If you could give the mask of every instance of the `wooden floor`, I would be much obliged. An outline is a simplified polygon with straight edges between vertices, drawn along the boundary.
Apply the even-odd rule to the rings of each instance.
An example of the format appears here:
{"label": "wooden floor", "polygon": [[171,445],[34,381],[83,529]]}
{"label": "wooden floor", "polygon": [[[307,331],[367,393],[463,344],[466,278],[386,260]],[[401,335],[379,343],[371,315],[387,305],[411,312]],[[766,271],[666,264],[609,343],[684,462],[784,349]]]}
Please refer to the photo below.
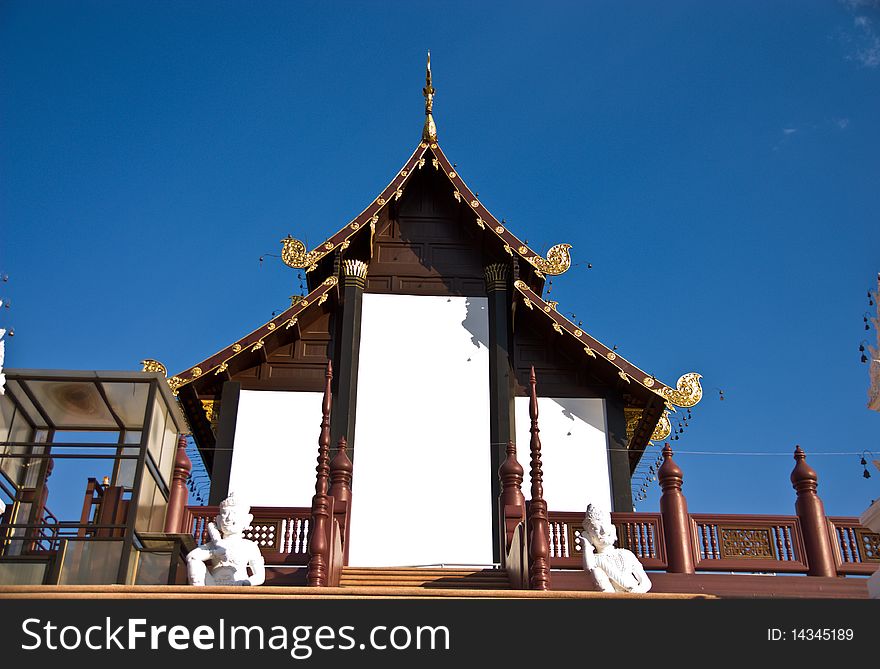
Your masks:
{"label": "wooden floor", "polygon": [[224,599],[592,599],[632,599],[637,600],[742,598],[779,599],[868,599],[867,578],[834,578],[776,575],[720,574],[705,573],[689,574],[649,573],[652,583],[652,590],[647,594],[599,593],[592,591],[592,581],[583,570],[559,570],[551,572],[550,591],[512,590],[506,572],[496,568],[451,569],[447,568],[369,568],[343,567],[339,587],[325,588],[305,587],[305,570],[297,567],[285,574],[277,569],[267,570],[267,583],[258,587],[133,586],[108,585],[54,586],[33,585],[11,586],[0,585],[0,599]]}
{"label": "wooden floor", "polygon": [[539,591],[435,588],[396,586],[356,586],[327,588],[274,586],[244,587],[141,586],[96,585],[92,586],[0,586],[0,599],[218,599],[461,599],[614,599],[649,600],[715,599],[713,595],[678,593],[619,594],[578,591]]}

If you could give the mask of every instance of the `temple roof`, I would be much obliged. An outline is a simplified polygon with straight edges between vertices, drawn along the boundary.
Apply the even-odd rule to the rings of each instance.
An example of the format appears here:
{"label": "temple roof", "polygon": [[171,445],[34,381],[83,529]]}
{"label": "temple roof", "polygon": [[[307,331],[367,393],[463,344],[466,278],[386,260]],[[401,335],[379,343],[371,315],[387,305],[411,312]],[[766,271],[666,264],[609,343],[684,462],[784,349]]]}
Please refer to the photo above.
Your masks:
{"label": "temple roof", "polygon": [[[570,266],[569,244],[558,244],[548,251],[546,258],[533,250],[486,209],[439,147],[433,115],[434,89],[432,85],[429,56],[424,92],[426,118],[421,142],[390,182],[365,209],[315,248],[308,250],[302,242],[291,237],[282,240],[282,259],[289,267],[305,269],[310,278],[311,291],[285,311],[211,356],[167,379],[175,396],[183,388],[207,374],[222,375],[231,360],[243,353],[263,347],[265,338],[279,329],[293,327],[305,311],[326,301],[338,282],[333,264],[322,262],[335,255],[344,253],[354,239],[369,229],[370,249],[381,212],[403,196],[404,190],[417,171],[431,169],[442,172],[451,186],[453,198],[472,212],[474,224],[496,242],[500,250],[519,262],[519,278],[514,282],[515,294],[525,307],[539,310],[546,318],[547,326],[562,336],[571,339],[584,349],[584,362],[608,365],[622,382],[632,387],[629,394],[635,396],[645,410],[637,414],[631,427],[630,449],[642,450],[650,440],[662,440],[668,436],[671,428],[667,413],[674,407],[693,407],[703,397],[698,373],[689,373],[680,377],[674,389],[641,369],[576,326],[557,311],[555,302],[545,301],[541,296],[545,275],[562,275]],[[159,362],[144,360],[144,371],[166,371]],[[662,402],[652,402],[653,396]]]}

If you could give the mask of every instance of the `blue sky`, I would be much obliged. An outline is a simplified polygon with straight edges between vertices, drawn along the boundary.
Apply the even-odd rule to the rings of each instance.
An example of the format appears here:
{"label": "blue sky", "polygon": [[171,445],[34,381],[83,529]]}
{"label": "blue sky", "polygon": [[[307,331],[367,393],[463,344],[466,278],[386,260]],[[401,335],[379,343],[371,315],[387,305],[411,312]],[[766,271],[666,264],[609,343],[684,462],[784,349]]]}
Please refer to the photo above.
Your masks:
{"label": "blue sky", "polygon": [[[793,513],[794,494],[788,480],[795,443],[812,453],[880,452],[880,416],[866,409],[867,367],[859,362],[859,342],[875,336],[862,322],[880,264],[880,7],[877,2],[632,2],[481,3],[5,2],[0,3],[0,268],[11,277],[0,287],[11,303],[0,324],[16,328],[6,350],[8,367],[135,370],[143,357],[158,358],[174,372],[190,366],[267,320],[300,286],[295,273],[270,256],[289,232],[313,246],[354,217],[390,179],[419,141],[423,116],[424,54],[432,49],[439,143],[483,203],[537,250],[569,241],[576,266],[553,282],[551,296],[592,334],[670,384],[686,371],[702,372],[706,396],[676,447],[692,512]],[[858,455],[810,455],[829,515],[858,515],[880,492],[880,471],[864,480]],[[657,508],[656,482],[641,510]]]}

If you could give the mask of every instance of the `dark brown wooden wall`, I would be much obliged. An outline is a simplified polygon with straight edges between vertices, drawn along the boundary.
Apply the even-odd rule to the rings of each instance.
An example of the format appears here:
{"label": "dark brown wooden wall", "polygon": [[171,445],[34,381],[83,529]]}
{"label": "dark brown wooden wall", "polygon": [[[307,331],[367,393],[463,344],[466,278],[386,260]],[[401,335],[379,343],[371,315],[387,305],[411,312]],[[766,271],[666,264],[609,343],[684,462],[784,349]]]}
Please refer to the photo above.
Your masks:
{"label": "dark brown wooden wall", "polygon": [[542,315],[533,315],[519,304],[514,335],[514,364],[516,379],[516,396],[529,396],[529,367],[534,366],[538,383],[539,396],[552,397],[604,398],[610,390],[606,384],[589,372],[583,360],[578,360],[578,352],[582,358],[585,354],[582,349],[575,350],[563,341],[563,337],[550,328],[546,318]]}
{"label": "dark brown wooden wall", "polygon": [[478,229],[471,219],[463,219],[463,207],[452,197],[452,187],[445,178],[430,166],[425,166],[415,175],[405,191],[399,207],[391,209],[389,217],[381,219],[377,225],[373,254],[367,279],[366,292],[423,295],[485,296],[482,243]]}
{"label": "dark brown wooden wall", "polygon": [[266,390],[309,391],[322,392],[324,384],[324,376],[332,339],[333,314],[322,310],[310,320],[302,320],[299,325],[301,334],[300,338],[284,344],[269,353],[264,361],[234,374],[232,380],[240,382],[242,390]]}

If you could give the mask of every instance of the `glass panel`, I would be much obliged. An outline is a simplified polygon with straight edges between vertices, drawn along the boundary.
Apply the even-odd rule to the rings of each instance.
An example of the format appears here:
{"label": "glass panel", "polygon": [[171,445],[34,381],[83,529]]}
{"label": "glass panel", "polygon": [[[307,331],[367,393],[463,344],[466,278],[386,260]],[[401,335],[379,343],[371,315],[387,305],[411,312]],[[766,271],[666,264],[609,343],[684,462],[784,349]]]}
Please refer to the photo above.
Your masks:
{"label": "glass panel", "polygon": [[139,429],[143,427],[143,423],[148,395],[149,383],[117,383],[103,382],[102,386],[112,409],[125,425],[127,429]]}
{"label": "glass panel", "polygon": [[145,469],[138,504],[135,528],[138,532],[149,532],[162,531],[164,523],[165,505],[165,498],[158,489],[156,483],[147,469]]}
{"label": "glass panel", "polygon": [[0,562],[0,584],[5,585],[38,585],[43,583],[48,565],[43,562]]}
{"label": "glass panel", "polygon": [[[16,411],[12,419],[8,434],[8,442],[28,442],[34,440],[33,430],[20,411]],[[27,469],[26,460],[22,458],[3,458],[0,462],[3,471],[15,485],[21,486]],[[7,446],[3,447],[3,453],[28,453],[28,446]]]}
{"label": "glass panel", "polygon": [[[137,460],[120,460],[117,470],[116,477],[114,484],[130,490],[133,486],[135,473],[137,466]],[[137,431],[126,431],[122,440],[126,444],[135,444],[138,446],[121,448],[120,453],[124,455],[138,455],[140,450],[139,445],[141,437],[141,432]]]}
{"label": "glass panel", "polygon": [[135,582],[136,585],[163,585],[168,583],[168,578],[170,567],[171,553],[166,553],[139,551],[139,557]]}
{"label": "glass panel", "polygon": [[167,509],[167,501],[161,489],[157,486],[154,494],[150,524],[150,531],[155,532],[161,532],[164,528],[164,521]]}
{"label": "glass panel", "polygon": [[[24,541],[14,537],[25,537],[27,530],[24,528],[15,528],[8,531],[7,542],[3,549],[3,555],[10,556],[20,555],[24,547]],[[10,516],[10,524],[27,524],[32,505],[29,503],[17,502],[13,506]]]}
{"label": "glass panel", "polygon": [[178,436],[172,416],[168,415],[163,436],[163,440],[161,458],[161,462],[157,463],[166,485],[170,484],[174,460],[176,453]]}
{"label": "glass panel", "polygon": [[0,395],[0,441],[8,441],[8,435],[16,409],[16,408],[12,401],[8,395]]}
{"label": "glass panel", "polygon": [[159,467],[161,463],[162,447],[166,423],[168,419],[168,413],[161,399],[157,397],[156,401],[153,408],[148,441],[148,450],[153,459],[154,464]]}
{"label": "glass panel", "polygon": [[23,391],[20,382],[13,380],[7,382],[6,391],[13,395],[31,423],[36,427],[48,427],[31,401]]}
{"label": "glass panel", "polygon": [[49,417],[58,429],[83,428],[90,429],[99,428],[117,428],[117,424],[94,384],[89,382],[29,381],[28,386]]}
{"label": "glass panel", "polygon": [[104,584],[116,582],[124,542],[120,541],[67,541],[63,555],[63,559],[59,581],[59,585],[98,584]]}

